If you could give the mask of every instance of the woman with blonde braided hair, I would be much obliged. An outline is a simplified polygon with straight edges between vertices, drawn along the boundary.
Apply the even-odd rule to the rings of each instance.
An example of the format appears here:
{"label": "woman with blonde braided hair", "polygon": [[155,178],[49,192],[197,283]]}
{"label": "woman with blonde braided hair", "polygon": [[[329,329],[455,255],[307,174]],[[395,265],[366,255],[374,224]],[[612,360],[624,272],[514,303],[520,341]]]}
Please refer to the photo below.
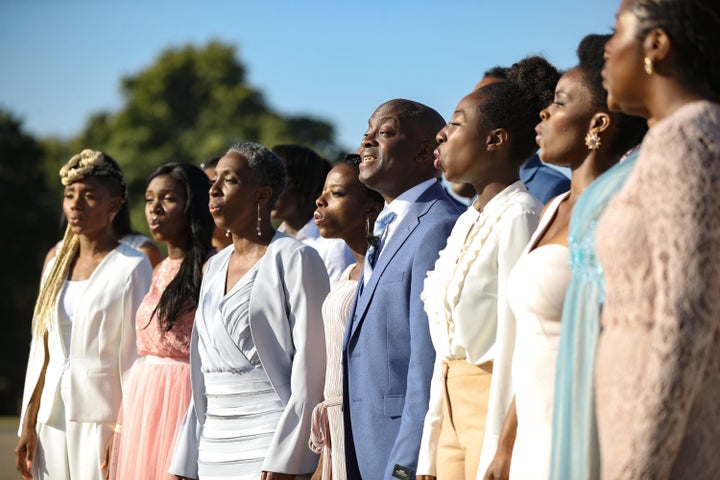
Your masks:
{"label": "woman with blonde braided hair", "polygon": [[64,189],[63,211],[69,223],[64,238],[55,256],[46,266],[33,318],[31,351],[27,369],[18,443],[15,452],[17,470],[26,478],[98,479],[103,477],[103,462],[122,398],[125,378],[136,358],[134,315],[150,284],[152,269],[145,255],[115,239],[111,225],[125,198],[126,189],[120,169],[114,159],[100,152],[87,149],[72,157],[59,172]]}

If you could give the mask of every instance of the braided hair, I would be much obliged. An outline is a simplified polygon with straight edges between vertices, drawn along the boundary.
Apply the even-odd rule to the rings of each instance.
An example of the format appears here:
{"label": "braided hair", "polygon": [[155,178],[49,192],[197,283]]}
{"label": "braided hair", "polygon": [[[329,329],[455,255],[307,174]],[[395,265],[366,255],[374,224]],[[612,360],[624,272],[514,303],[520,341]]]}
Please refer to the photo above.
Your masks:
{"label": "braided hair", "polygon": [[[68,274],[70,266],[79,249],[79,236],[73,233],[68,224],[61,244],[56,254],[56,258],[44,282],[42,283],[33,314],[33,334],[37,337],[43,336],[47,331],[48,325],[64,282]],[[113,196],[120,196],[124,202],[127,192],[121,169],[115,160],[103,152],[86,149],[74,156],[59,170],[62,185],[66,186],[89,177],[98,177]]]}

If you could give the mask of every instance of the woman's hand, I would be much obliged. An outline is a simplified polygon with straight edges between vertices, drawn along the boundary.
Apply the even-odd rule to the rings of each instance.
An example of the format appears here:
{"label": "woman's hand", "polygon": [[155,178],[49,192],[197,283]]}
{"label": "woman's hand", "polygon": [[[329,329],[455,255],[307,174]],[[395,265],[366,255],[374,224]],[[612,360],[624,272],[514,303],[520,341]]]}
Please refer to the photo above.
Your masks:
{"label": "woman's hand", "polygon": [[295,480],[295,474],[289,474],[264,471],[263,471],[261,475],[261,480]]}
{"label": "woman's hand", "polygon": [[109,480],[110,472],[110,464],[114,439],[114,435],[115,434],[111,435],[105,448],[104,454],[103,461],[101,465],[101,469],[104,473],[104,480]]}
{"label": "woman's hand", "polygon": [[499,440],[496,452],[482,480],[507,480],[509,476],[510,467],[518,425],[516,410],[515,396],[512,401],[507,414]]}
{"label": "woman's hand", "polygon": [[30,428],[26,426],[24,428],[14,451],[16,464],[16,469],[20,472],[24,479],[33,479],[30,471],[37,445],[37,435],[34,428]]}
{"label": "woman's hand", "polygon": [[489,466],[482,480],[506,480],[509,478],[510,464],[511,457],[502,452],[498,451]]}
{"label": "woman's hand", "polygon": [[43,346],[44,354],[43,365],[41,369],[40,374],[26,409],[21,434],[18,442],[14,451],[16,464],[16,469],[20,472],[24,479],[33,479],[30,471],[38,443],[37,434],[35,429],[40,403],[41,396],[45,381],[45,376],[49,360],[48,333],[46,332],[43,337]]}
{"label": "woman's hand", "polygon": [[310,480],[322,480],[323,472],[323,471],[324,449],[320,454],[318,464],[315,471],[312,476]]}

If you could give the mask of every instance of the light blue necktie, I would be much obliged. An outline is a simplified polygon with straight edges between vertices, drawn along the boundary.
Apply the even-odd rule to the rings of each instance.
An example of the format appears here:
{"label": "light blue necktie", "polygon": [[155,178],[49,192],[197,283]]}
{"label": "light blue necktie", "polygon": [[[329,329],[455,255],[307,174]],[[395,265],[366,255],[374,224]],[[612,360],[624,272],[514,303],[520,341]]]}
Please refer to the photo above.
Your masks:
{"label": "light blue necktie", "polygon": [[363,272],[364,285],[366,284],[372,274],[372,270],[379,256],[387,230],[388,225],[395,219],[396,214],[386,207],[379,214],[375,222],[373,232],[373,236],[377,238],[377,242],[376,246],[370,246],[366,253]]}

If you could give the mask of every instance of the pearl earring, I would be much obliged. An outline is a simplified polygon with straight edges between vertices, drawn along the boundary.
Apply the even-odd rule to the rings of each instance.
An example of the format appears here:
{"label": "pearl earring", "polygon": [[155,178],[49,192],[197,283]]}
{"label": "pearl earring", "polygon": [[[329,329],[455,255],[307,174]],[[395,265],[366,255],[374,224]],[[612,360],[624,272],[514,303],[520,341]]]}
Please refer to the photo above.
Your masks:
{"label": "pearl earring", "polygon": [[260,207],[259,202],[257,205],[257,226],[256,228],[258,237],[262,236],[261,228],[261,224]]}

